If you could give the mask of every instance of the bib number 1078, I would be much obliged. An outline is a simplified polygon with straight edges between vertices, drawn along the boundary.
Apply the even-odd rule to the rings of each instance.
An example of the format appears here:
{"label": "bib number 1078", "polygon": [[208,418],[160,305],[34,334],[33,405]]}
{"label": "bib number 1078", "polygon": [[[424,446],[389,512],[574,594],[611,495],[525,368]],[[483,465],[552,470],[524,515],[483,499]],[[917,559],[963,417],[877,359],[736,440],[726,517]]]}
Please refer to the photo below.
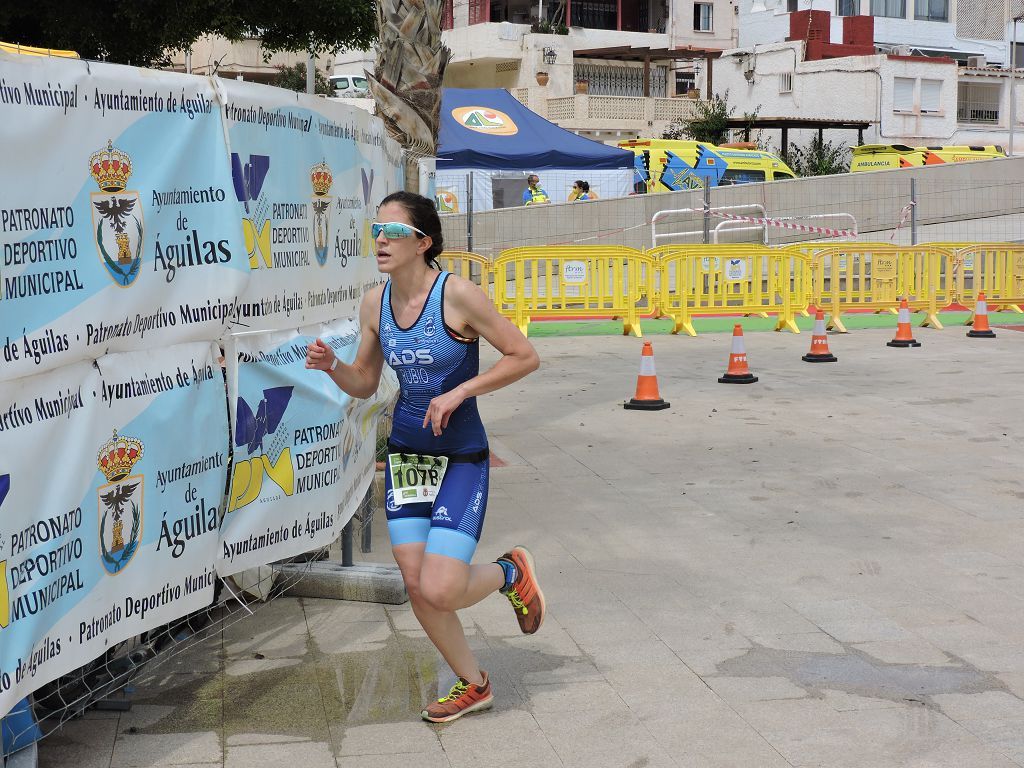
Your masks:
{"label": "bib number 1078", "polygon": [[388,455],[389,471],[392,483],[394,505],[401,505],[406,503],[433,502],[437,495],[447,468],[448,458],[394,453]]}

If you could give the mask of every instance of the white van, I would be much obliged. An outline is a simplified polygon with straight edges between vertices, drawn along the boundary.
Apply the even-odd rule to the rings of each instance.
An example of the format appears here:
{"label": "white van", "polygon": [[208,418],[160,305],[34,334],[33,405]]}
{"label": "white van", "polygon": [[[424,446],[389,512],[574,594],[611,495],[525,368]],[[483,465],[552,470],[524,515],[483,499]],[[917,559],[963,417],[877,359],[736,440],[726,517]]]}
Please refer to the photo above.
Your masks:
{"label": "white van", "polygon": [[334,90],[333,95],[336,97],[369,97],[368,81],[364,76],[357,74],[337,74],[329,77],[329,82]]}

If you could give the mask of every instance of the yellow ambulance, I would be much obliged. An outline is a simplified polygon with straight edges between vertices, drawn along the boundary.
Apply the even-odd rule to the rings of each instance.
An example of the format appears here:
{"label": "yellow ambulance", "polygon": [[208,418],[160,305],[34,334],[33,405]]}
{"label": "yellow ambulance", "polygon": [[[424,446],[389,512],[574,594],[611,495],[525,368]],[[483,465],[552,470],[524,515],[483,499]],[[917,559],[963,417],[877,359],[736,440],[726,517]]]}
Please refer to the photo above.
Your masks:
{"label": "yellow ambulance", "polygon": [[974,146],[941,146],[911,147],[899,144],[892,145],[865,145],[853,147],[850,172],[858,172],[885,169],[954,163],[1001,158],[1007,156],[1000,145]]}
{"label": "yellow ambulance", "polygon": [[619,147],[635,153],[634,188],[635,193],[679,191],[702,188],[707,180],[712,187],[795,178],[795,174],[782,160],[773,154],[757,149],[754,144],[716,145],[694,141],[659,139],[638,139],[618,143]]}

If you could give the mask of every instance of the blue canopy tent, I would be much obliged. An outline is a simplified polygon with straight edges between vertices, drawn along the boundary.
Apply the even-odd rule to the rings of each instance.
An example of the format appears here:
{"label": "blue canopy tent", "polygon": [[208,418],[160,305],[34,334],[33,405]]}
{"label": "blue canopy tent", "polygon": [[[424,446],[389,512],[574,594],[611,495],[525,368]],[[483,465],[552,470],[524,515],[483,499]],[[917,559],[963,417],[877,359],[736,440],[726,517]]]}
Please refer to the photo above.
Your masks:
{"label": "blue canopy tent", "polygon": [[443,212],[465,212],[468,208],[468,186],[472,178],[474,211],[522,205],[527,175],[536,173],[551,202],[565,202],[575,179],[586,180],[601,198],[626,196],[632,191],[634,153],[584,138],[551,123],[528,109],[503,89],[463,89],[445,88],[442,93],[441,115],[436,172],[436,192],[439,210]]}

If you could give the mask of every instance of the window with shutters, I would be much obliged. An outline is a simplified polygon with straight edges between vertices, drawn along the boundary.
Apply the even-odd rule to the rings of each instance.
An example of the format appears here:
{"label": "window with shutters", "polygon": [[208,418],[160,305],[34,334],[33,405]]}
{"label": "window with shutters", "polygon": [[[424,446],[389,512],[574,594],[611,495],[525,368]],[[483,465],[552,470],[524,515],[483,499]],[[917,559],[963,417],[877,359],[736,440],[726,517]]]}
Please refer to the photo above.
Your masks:
{"label": "window with shutters", "polygon": [[870,15],[879,17],[906,18],[906,5],[905,0],[871,0],[870,7]]}
{"label": "window with shutters", "polygon": [[894,81],[893,104],[893,111],[898,112],[911,112],[914,108],[914,95],[916,80],[912,78],[895,77]]}
{"label": "window with shutters", "polygon": [[453,10],[453,0],[444,0],[442,11],[441,30],[452,30],[454,25]]}
{"label": "window with shutters", "polygon": [[936,113],[941,111],[941,92],[943,81],[931,79],[922,79],[920,82],[920,108],[922,113]]}

